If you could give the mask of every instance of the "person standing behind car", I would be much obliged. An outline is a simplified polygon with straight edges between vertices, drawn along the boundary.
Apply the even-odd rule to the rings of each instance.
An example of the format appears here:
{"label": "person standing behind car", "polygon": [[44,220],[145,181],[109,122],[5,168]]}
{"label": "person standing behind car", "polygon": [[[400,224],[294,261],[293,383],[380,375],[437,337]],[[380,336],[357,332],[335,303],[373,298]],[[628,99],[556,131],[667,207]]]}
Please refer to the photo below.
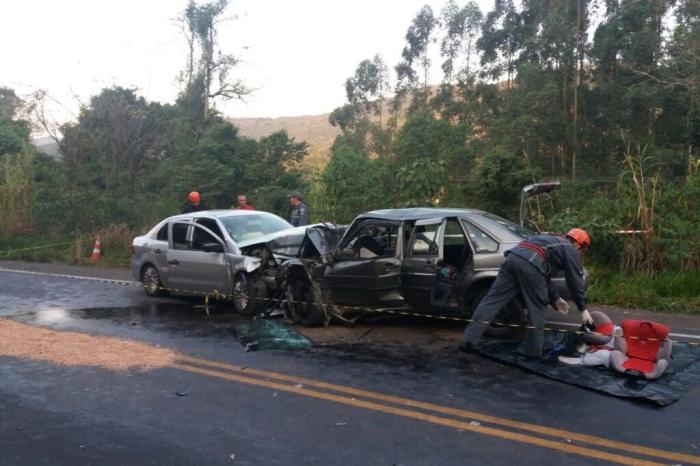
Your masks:
{"label": "person standing behind car", "polygon": [[181,213],[185,214],[186,213],[190,213],[200,211],[208,210],[205,204],[201,199],[200,194],[196,191],[191,191],[188,196],[188,202],[182,209]]}
{"label": "person standing behind car", "polygon": [[246,195],[242,194],[237,196],[237,203],[234,207],[234,209],[239,210],[256,210],[253,206],[248,204],[247,198]]}
{"label": "person standing behind car", "polygon": [[293,207],[290,218],[290,223],[295,227],[301,226],[305,226],[309,224],[309,209],[302,201],[302,195],[297,189],[288,195],[290,203]]}

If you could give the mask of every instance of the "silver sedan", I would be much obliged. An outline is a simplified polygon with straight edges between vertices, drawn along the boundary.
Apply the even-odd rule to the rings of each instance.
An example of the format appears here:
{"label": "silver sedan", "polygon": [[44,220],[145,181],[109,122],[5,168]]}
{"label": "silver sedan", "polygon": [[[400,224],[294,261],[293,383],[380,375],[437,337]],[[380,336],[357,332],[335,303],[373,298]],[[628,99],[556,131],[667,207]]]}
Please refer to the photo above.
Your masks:
{"label": "silver sedan", "polygon": [[[155,296],[167,293],[191,295],[221,294],[231,296],[235,306],[240,313],[255,313],[263,304],[264,300],[259,298],[270,295],[275,288],[274,272],[279,262],[295,255],[306,231],[305,227],[296,228],[278,216],[267,212],[243,210],[212,210],[179,215],[167,218],[156,225],[147,233],[134,239],[132,245],[132,277],[142,283],[147,294]],[[273,251],[269,249],[270,244],[279,246]],[[266,249],[257,246],[265,243]]]}

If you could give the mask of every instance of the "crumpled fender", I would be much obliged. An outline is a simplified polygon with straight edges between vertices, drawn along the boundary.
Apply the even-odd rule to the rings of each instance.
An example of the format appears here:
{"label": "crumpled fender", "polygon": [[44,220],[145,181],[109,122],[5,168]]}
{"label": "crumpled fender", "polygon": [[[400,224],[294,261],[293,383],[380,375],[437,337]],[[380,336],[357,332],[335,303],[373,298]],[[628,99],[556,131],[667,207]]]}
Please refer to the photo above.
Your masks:
{"label": "crumpled fender", "polygon": [[234,273],[245,271],[246,273],[250,273],[260,268],[262,264],[262,260],[260,258],[247,256],[238,256],[231,261]]}

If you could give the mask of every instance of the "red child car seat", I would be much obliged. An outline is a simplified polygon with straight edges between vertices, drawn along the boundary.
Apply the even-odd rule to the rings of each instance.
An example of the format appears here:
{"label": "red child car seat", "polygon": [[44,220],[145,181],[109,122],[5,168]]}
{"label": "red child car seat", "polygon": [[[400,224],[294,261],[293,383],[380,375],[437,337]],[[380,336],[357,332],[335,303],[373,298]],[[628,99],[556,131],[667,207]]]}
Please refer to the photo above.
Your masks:
{"label": "red child car seat", "polygon": [[672,343],[668,340],[669,328],[665,325],[649,321],[635,320],[622,320],[621,326],[624,334],[624,338],[616,338],[615,345],[616,350],[611,353],[611,364],[614,369],[625,374],[643,377],[650,380],[658,379],[664,372],[668,366],[671,353]]}
{"label": "red child car seat", "polygon": [[590,332],[583,333],[581,338],[586,344],[595,346],[596,347],[612,347],[613,334],[614,330],[614,325],[611,319],[605,314],[599,311],[592,311],[590,314],[596,329]]}

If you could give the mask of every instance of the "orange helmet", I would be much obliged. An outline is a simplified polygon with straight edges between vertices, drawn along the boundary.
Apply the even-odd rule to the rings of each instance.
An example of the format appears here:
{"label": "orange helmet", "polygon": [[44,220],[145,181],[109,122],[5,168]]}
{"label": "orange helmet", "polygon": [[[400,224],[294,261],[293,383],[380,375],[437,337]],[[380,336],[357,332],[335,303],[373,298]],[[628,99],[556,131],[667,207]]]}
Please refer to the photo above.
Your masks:
{"label": "orange helmet", "polygon": [[571,239],[577,243],[583,248],[588,248],[590,245],[590,237],[588,233],[584,230],[579,228],[574,228],[567,232],[565,236]]}
{"label": "orange helmet", "polygon": [[193,191],[189,193],[189,201],[195,204],[199,203],[201,198],[199,193],[197,191]]}

